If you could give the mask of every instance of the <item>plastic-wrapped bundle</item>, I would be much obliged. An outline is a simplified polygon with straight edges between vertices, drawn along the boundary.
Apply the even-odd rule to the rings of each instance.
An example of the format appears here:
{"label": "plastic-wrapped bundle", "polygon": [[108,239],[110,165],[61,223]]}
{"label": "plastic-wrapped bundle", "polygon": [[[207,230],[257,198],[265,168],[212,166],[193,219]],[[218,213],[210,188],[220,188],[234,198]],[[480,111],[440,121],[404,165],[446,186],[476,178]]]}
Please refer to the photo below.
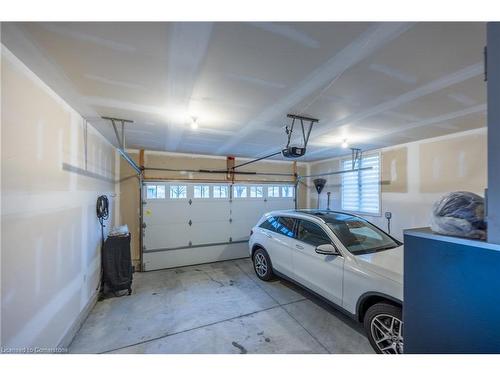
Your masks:
{"label": "plastic-wrapped bundle", "polygon": [[453,192],[444,196],[439,200],[434,203],[432,215],[431,229],[435,232],[446,235],[450,235],[478,239],[486,239],[486,224],[484,220],[484,199],[476,194],[469,192]]}

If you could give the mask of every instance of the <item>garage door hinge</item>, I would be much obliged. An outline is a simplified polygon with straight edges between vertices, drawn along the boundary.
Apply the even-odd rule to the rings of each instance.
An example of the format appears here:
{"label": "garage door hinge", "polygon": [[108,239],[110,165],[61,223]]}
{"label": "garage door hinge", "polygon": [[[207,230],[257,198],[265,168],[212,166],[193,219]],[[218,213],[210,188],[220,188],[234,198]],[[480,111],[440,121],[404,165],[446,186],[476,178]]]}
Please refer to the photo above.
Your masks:
{"label": "garage door hinge", "polygon": [[229,240],[230,244],[232,241],[232,237],[230,237]]}
{"label": "garage door hinge", "polygon": [[188,244],[190,248],[192,245],[192,241],[189,241],[189,244]]}
{"label": "garage door hinge", "polygon": [[231,219],[230,217],[229,222],[232,223],[232,218]]}
{"label": "garage door hinge", "polygon": [[192,224],[192,220],[188,220],[190,221],[188,223],[190,227]]}
{"label": "garage door hinge", "polygon": [[146,228],[147,226],[145,222],[142,224],[142,228]]}
{"label": "garage door hinge", "polygon": [[188,201],[189,205],[193,204],[192,203],[192,200],[191,199]]}

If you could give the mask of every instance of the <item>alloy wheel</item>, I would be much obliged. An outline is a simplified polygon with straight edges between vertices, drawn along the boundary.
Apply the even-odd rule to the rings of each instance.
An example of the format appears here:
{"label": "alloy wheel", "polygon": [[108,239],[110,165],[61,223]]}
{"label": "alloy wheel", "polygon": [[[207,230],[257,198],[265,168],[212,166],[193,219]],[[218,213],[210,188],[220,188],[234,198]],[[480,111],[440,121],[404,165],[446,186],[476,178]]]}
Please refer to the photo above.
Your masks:
{"label": "alloy wheel", "polygon": [[264,277],[266,274],[268,269],[266,257],[261,253],[256,253],[254,261],[255,269],[257,273],[260,277]]}
{"label": "alloy wheel", "polygon": [[399,319],[391,315],[385,314],[379,314],[372,319],[370,327],[371,329],[371,334],[375,343],[380,351],[385,354],[403,354],[403,322]]}

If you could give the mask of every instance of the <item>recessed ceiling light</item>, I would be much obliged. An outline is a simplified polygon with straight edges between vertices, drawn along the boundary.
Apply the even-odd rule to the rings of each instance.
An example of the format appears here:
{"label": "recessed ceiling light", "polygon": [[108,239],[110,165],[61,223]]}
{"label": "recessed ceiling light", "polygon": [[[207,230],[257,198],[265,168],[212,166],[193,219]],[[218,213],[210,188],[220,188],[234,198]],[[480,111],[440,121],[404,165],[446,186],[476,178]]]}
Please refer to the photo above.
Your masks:
{"label": "recessed ceiling light", "polygon": [[349,144],[348,145],[347,139],[344,139],[342,142],[341,147],[344,148],[348,148]]}
{"label": "recessed ceiling light", "polygon": [[191,128],[193,130],[199,129],[198,128],[197,118],[196,117],[192,117]]}

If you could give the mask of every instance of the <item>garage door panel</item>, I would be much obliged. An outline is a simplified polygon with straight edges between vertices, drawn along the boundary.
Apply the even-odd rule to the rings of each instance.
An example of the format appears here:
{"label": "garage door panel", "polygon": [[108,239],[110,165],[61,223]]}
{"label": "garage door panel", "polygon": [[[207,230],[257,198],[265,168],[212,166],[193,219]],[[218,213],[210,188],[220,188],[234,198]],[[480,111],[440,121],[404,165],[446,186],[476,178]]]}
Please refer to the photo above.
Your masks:
{"label": "garage door panel", "polygon": [[220,221],[208,222],[203,222],[193,223],[191,230],[191,240],[193,245],[214,243],[229,242],[230,234],[230,228],[228,220],[223,221],[225,222]]}
{"label": "garage door panel", "polygon": [[283,198],[279,199],[269,199],[266,203],[266,211],[280,210],[293,209],[295,206],[295,202],[293,199],[289,198]]}
{"label": "garage door panel", "polygon": [[144,253],[143,257],[144,265],[146,271],[177,267],[233,259],[248,257],[248,243],[235,243],[206,247],[195,247],[187,249],[166,251],[167,252],[158,252]]}
{"label": "garage door panel", "polygon": [[250,221],[254,221],[254,225],[258,221],[266,209],[265,200],[234,200],[231,204],[231,217],[233,221],[243,220]]}
{"label": "garage door panel", "polygon": [[144,244],[147,250],[156,249],[165,249],[188,246],[191,236],[191,227],[186,223],[173,223],[166,226],[164,225],[150,224],[146,226],[145,231]]}
{"label": "garage door panel", "polygon": [[251,228],[255,225],[265,211],[265,203],[264,199],[234,199],[231,204],[231,236],[234,241],[248,240]]}
{"label": "garage door panel", "polygon": [[232,210],[238,214],[243,213],[253,212],[257,212],[263,208],[265,204],[265,200],[263,199],[259,200],[255,199],[233,199],[231,203],[231,206]]}
{"label": "garage door panel", "polygon": [[250,233],[251,229],[256,223],[256,221],[248,220],[241,220],[237,221],[233,221],[231,224],[231,237],[233,241],[240,241],[245,240],[246,242],[249,238]]}
{"label": "garage door panel", "polygon": [[230,205],[229,200],[212,200],[210,201],[194,201],[190,209],[191,214],[193,222],[203,222],[212,221],[229,222],[229,215]]}
{"label": "garage door panel", "polygon": [[188,223],[190,219],[191,213],[188,201],[158,200],[149,200],[144,206],[144,222],[147,224],[151,223],[158,225],[169,225],[173,223],[180,223],[178,222]]}
{"label": "garage door panel", "polygon": [[[144,230],[144,246],[143,260],[146,270],[157,269],[204,263],[237,258],[248,256],[248,240],[251,229],[265,212],[280,209],[289,209],[294,207],[294,199],[279,197],[267,199],[268,188],[264,184],[251,186],[262,186],[263,197],[249,197],[257,191],[247,184],[247,193],[231,200],[231,193],[227,197],[219,198],[214,195],[216,190],[214,186],[228,186],[227,192],[232,192],[232,187],[226,184],[214,184],[207,189],[208,184],[198,183],[161,183],[147,182],[150,187],[144,198],[144,222],[146,226]],[[176,189],[182,186],[182,196],[173,197],[169,190],[171,186]],[[156,197],[147,200],[147,195],[154,195],[154,186],[157,186]],[[222,189],[217,188],[217,192],[220,196]],[[196,190],[197,197],[193,198]],[[162,187],[165,186],[165,195]]]}

